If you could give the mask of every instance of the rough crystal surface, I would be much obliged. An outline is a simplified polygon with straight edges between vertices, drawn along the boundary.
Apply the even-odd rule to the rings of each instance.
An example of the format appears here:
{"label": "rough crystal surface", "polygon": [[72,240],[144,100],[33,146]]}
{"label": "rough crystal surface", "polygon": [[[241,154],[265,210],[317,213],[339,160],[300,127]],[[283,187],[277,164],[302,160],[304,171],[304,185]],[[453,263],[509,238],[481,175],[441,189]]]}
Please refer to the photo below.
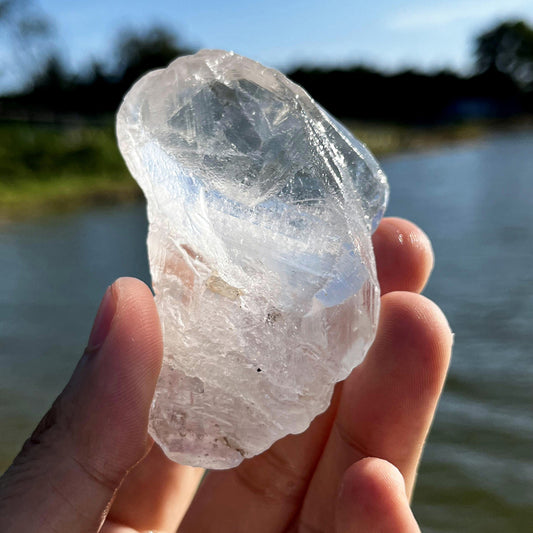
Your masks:
{"label": "rough crystal surface", "polygon": [[315,416],[327,408],[335,382],[344,379],[363,358],[374,337],[379,305],[379,292],[370,237],[385,210],[389,190],[385,176],[368,150],[299,88],[280,73],[234,53],[208,50],[176,59],[168,68],[146,74],[128,93],[117,115],[118,143],[129,168],[147,196],[149,224],[148,247],[153,286],[164,332],[164,361],[150,415],[150,433],[172,459],[182,463],[213,468],[229,468],[263,451],[283,435],[304,431]]}

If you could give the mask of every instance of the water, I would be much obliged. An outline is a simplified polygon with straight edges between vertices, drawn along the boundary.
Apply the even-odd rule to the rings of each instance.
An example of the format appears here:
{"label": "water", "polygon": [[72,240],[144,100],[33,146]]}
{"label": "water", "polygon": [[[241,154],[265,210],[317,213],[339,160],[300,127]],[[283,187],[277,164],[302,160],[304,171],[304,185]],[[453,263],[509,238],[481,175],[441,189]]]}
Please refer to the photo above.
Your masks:
{"label": "water", "polygon": [[533,270],[533,133],[492,138],[469,146],[436,151],[427,154],[394,157],[384,163],[391,182],[391,201],[389,213],[408,217],[425,229],[433,241],[437,265],[425,294],[443,307],[455,334],[454,355],[449,377],[423,461],[414,502],[414,511],[427,532],[454,531],[484,532],[533,531],[533,367],[532,363]]}
{"label": "water", "polygon": [[[413,508],[424,532],[530,532],[533,524],[533,370],[531,350],[533,343],[533,178],[533,133],[525,133],[490,138],[481,142],[419,154],[396,156],[383,161],[391,186],[390,215],[408,217],[423,227],[433,240],[437,264],[426,293],[445,310],[456,336],[452,368],[422,463]],[[132,275],[148,281],[145,245],[146,221],[142,205],[129,205],[47,217],[0,227],[0,461],[0,470],[4,469],[70,375],[85,344],[93,317],[105,288],[119,275]]]}

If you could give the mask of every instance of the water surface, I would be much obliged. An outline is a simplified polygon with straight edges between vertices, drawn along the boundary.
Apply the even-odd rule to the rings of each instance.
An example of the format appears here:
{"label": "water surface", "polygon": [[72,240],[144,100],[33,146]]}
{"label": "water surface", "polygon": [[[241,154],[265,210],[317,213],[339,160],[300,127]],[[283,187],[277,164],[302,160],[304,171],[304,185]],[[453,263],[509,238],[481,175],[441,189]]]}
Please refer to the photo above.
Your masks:
{"label": "water surface", "polygon": [[533,269],[533,133],[492,137],[482,142],[416,155],[397,156],[386,160],[384,165],[391,182],[391,201],[389,213],[410,218],[423,227],[433,241],[436,257],[436,267],[425,294],[438,303],[447,315],[455,335],[454,355],[448,381],[423,460],[414,501],[414,510],[425,531],[512,532],[533,530]]}
{"label": "water surface", "polygon": [[[390,157],[382,161],[391,183],[390,215],[408,217],[424,228],[434,243],[436,267],[426,293],[445,310],[456,336],[453,360],[449,378],[423,460],[414,501],[414,510],[424,532],[531,532],[533,521],[533,366],[532,362],[533,328],[533,133],[524,133],[490,138],[480,142],[422,153]],[[96,309],[106,287],[118,276],[131,275],[149,281],[145,247],[146,221],[143,206],[138,204],[44,217],[0,227],[0,470],[4,469],[70,375],[85,345]]]}

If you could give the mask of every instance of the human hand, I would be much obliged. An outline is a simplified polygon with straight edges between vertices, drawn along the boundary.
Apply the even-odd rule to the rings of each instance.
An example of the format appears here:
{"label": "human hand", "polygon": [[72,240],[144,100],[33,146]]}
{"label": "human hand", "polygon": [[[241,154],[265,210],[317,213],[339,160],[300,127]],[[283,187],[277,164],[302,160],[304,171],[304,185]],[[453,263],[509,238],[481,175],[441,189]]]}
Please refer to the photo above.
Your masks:
{"label": "human hand", "polygon": [[314,421],[306,432],[281,439],[269,450],[231,470],[211,472],[188,507],[204,471],[171,463],[146,434],[148,414],[163,354],[160,327],[151,292],[139,280],[120,279],[105,294],[87,348],[70,381],[0,482],[0,530],[4,532],[77,532],[130,533],[145,531],[172,532],[181,524],[179,532],[233,532],[382,532],[409,533],[419,530],[409,506],[419,459],[443,384],[451,349],[451,335],[445,318],[435,305],[418,294],[426,283],[433,261],[430,244],[424,234],[408,221],[385,218],[373,237],[383,299],[377,338],[365,361],[342,383],[338,384],[331,407]]}

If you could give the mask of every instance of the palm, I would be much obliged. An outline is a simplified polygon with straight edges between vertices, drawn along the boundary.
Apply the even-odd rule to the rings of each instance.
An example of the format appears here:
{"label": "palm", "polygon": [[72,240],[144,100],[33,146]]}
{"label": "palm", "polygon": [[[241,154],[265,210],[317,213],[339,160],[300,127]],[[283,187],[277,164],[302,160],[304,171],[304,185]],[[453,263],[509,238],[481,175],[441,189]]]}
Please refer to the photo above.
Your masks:
{"label": "palm", "polygon": [[[405,480],[405,495],[411,496],[421,451],[434,413],[448,364],[450,338],[444,318],[433,304],[417,294],[428,280],[432,262],[431,249],[423,234],[408,222],[386,218],[374,236],[378,273],[383,293],[381,318],[377,338],[367,358],[344,383],[338,385],[330,408],[313,422],[306,432],[284,438],[263,454],[244,462],[234,470],[211,472],[200,488],[179,529],[185,533],[204,532],[313,532],[378,530],[365,525],[369,512],[382,522],[382,531],[412,531],[416,525],[411,515],[398,507],[387,495],[391,484],[400,482],[389,462],[397,467]],[[175,531],[195,491],[202,472],[198,469],[174,465],[155,446],[145,460],[129,474],[120,490],[103,529],[104,533],[124,533],[130,531]],[[356,462],[368,457],[379,458],[388,462],[374,460]],[[343,496],[339,497],[340,482],[344,482]]]}

